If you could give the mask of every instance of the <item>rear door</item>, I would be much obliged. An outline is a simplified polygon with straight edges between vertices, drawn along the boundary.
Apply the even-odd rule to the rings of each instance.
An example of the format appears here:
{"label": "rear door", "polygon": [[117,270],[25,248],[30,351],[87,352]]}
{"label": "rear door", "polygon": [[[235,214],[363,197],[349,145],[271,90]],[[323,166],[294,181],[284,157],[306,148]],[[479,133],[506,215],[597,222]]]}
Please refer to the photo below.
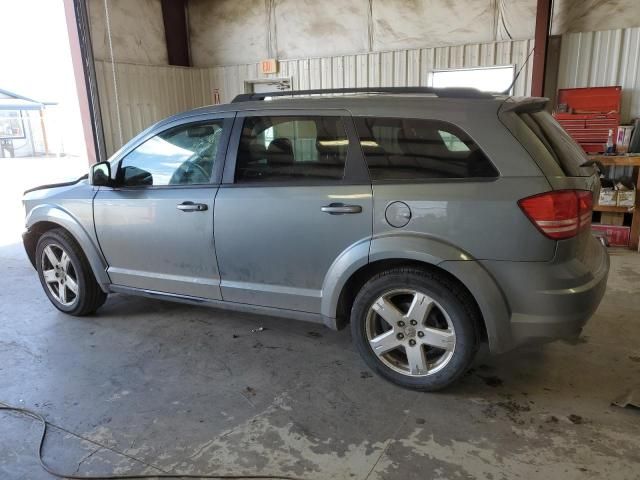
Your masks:
{"label": "rear door", "polygon": [[355,138],[354,128],[347,112],[333,110],[308,112],[267,110],[239,113],[235,123],[222,185],[216,199],[215,226],[216,249],[220,271],[222,296],[225,301],[319,313],[323,282],[330,267],[349,248],[369,242],[372,232],[372,195],[371,186]]}

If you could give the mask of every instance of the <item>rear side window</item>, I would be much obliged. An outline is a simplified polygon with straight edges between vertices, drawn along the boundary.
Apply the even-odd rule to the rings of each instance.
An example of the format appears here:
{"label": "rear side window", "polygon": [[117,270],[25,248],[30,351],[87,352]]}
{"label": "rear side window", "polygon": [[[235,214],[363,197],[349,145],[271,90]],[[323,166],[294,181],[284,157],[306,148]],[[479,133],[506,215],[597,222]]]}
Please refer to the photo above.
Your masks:
{"label": "rear side window", "polygon": [[235,179],[237,183],[274,182],[301,182],[338,181],[343,179],[349,141],[341,117],[330,116],[256,116],[245,118],[238,153]]}
{"label": "rear side window", "polygon": [[593,174],[593,168],[580,167],[587,159],[583,150],[546,110],[531,112],[520,112],[514,113],[512,118],[513,122],[505,122],[505,124],[513,134],[534,158],[539,163],[552,162],[558,166],[566,176],[589,176]]}
{"label": "rear side window", "polygon": [[354,117],[361,146],[373,181],[392,180],[449,179],[498,177],[498,172],[476,143],[461,129],[447,122],[433,120],[380,117]]}

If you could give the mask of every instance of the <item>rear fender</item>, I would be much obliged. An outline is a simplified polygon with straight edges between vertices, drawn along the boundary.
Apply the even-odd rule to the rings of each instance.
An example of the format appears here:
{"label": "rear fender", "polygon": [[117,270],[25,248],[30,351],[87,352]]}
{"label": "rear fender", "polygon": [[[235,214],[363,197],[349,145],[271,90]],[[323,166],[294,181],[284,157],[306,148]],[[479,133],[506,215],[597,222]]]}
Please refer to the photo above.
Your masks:
{"label": "rear fender", "polygon": [[371,240],[370,238],[365,238],[350,246],[338,256],[329,269],[325,276],[322,288],[321,312],[325,325],[334,330],[338,329],[336,321],[338,303],[342,290],[349,279],[356,271],[368,263],[369,251]]}
{"label": "rear fender", "polygon": [[356,271],[367,264],[383,260],[402,260],[415,261],[432,265],[448,272],[465,286],[476,300],[485,322],[490,350],[494,353],[509,350],[511,343],[510,314],[508,305],[502,292],[489,272],[469,254],[454,246],[429,236],[405,232],[401,233],[391,232],[374,238],[370,241],[362,241],[350,247],[331,266],[323,284],[321,310],[325,324],[331,328],[336,328],[336,320],[339,297],[348,280]]}

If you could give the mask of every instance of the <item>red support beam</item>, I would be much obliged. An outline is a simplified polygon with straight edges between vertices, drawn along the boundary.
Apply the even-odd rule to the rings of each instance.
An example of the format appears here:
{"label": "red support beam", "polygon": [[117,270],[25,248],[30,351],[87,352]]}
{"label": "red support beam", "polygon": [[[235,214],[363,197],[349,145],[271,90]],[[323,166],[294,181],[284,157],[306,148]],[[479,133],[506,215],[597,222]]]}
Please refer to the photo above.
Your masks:
{"label": "red support beam", "polygon": [[84,0],[63,0],[66,21],[77,95],[83,130],[84,141],[87,154],[88,163],[92,164],[106,159],[106,155],[100,110],[93,61],[93,57]]}
{"label": "red support beam", "polygon": [[531,95],[540,97],[544,95],[545,71],[546,66],[547,50],[549,38],[549,32],[552,10],[552,0],[537,0],[535,38],[534,42],[535,48],[533,56],[532,88]]}
{"label": "red support beam", "polygon": [[191,66],[189,51],[189,40],[186,10],[186,0],[161,0],[162,11],[165,34],[165,38],[168,56],[168,61],[170,65],[185,66]]}

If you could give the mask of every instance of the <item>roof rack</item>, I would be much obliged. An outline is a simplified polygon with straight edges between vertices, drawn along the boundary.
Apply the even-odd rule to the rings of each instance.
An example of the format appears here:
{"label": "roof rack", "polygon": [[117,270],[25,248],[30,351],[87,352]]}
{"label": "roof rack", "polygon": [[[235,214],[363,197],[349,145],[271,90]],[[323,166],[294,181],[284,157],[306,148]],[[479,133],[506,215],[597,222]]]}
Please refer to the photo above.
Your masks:
{"label": "roof rack", "polygon": [[401,94],[431,94],[443,98],[480,98],[484,99],[493,98],[492,94],[472,88],[460,88],[456,87],[444,88],[420,87],[365,87],[363,88],[312,89],[308,90],[282,91],[238,94],[232,101],[232,103],[251,101],[260,101],[270,97],[286,97],[331,94],[369,93],[378,94],[384,93]]}

